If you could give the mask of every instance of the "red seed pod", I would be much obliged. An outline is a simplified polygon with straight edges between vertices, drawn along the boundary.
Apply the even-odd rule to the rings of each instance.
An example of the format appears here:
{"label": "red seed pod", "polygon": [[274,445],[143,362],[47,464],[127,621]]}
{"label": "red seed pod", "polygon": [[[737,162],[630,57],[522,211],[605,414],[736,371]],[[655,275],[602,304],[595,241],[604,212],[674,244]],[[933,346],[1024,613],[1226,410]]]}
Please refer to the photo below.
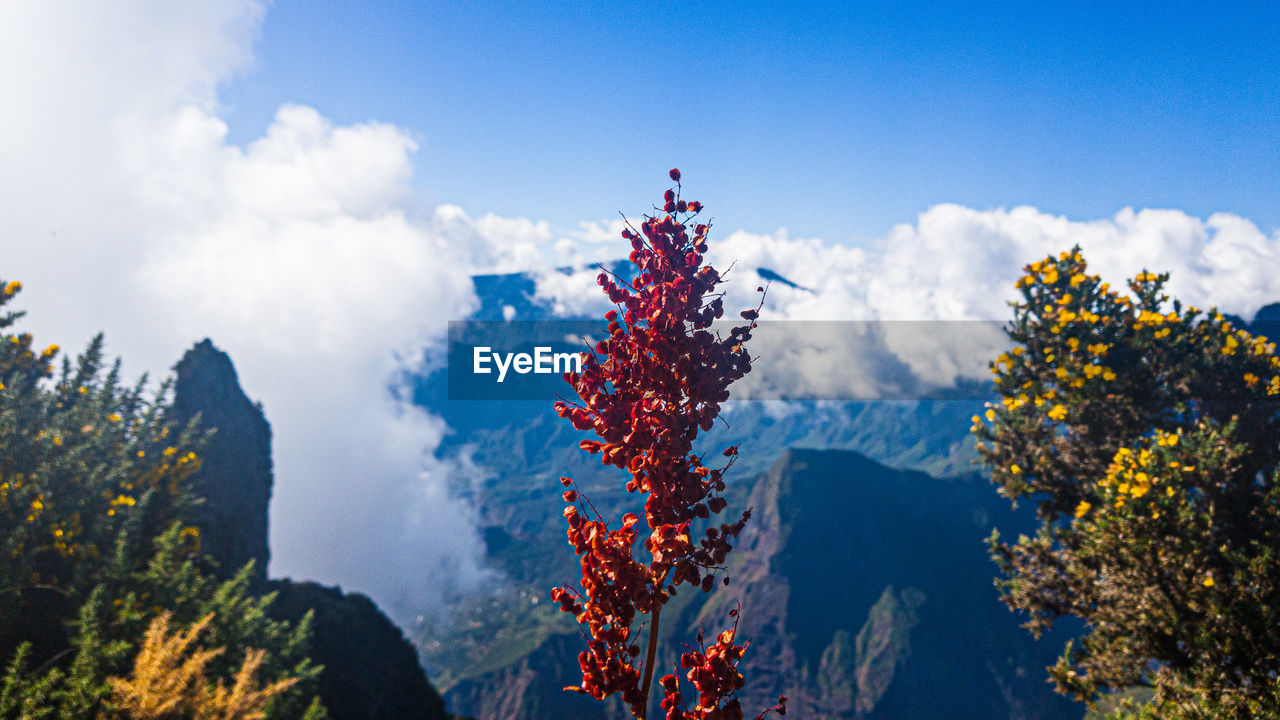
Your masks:
{"label": "red seed pod", "polygon": [[[694,234],[671,214],[702,211],[701,203],[678,201],[674,189],[663,197],[665,217],[646,217],[638,233],[628,228],[622,235],[631,241],[633,273],[600,274],[596,281],[617,308],[607,311],[608,335],[582,355],[582,371],[565,376],[581,403],[557,403],[556,412],[598,439],[583,439],[578,447],[627,473],[626,491],[643,494],[643,515],[628,513],[614,530],[568,478],[562,478],[564,502],[582,504],[565,507],[568,541],[579,556],[582,575],[577,593],[557,593],[561,609],[574,615],[589,639],[589,651],[579,656],[582,681],[575,689],[597,698],[618,694],[637,717],[644,714],[653,666],[662,655],[645,655],[633,640],[651,620],[650,633],[657,633],[656,609],[676,595],[681,584],[709,591],[716,577],[701,568],[721,566],[750,513],[735,523],[706,527],[701,525],[725,508],[723,468],[708,468],[692,450],[700,432],[712,429],[730,385],[751,367],[744,346],[756,318],[742,315],[750,323],[722,336],[705,330],[724,311],[721,297],[708,297],[722,280],[714,268],[703,265],[709,225],[697,224]],[[741,711],[731,696],[743,681],[735,666],[743,652],[731,633],[718,635],[716,643],[681,660],[700,704],[691,710],[685,707],[677,675],[665,676],[659,681],[668,718],[691,720],[741,718]],[[732,464],[737,447],[725,451],[726,463]],[[671,170],[671,179],[680,182],[679,170]]]}
{"label": "red seed pod", "polygon": [[669,176],[672,181],[679,182],[681,179],[681,174],[679,170],[673,167],[669,172]]}

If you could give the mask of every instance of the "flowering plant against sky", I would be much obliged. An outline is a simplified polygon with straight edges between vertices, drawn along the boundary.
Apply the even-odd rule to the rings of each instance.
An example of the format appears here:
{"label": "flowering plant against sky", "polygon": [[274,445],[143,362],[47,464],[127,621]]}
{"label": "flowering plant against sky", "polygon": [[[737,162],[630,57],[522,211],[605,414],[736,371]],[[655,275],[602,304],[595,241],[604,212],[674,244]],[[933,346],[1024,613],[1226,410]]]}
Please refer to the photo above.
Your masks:
{"label": "flowering plant against sky", "polygon": [[1035,502],[1041,525],[1037,535],[1006,542],[994,534],[990,549],[1004,576],[997,582],[1006,603],[1028,615],[1027,627],[1038,634],[1063,616],[1082,617],[1088,630],[1069,645],[1050,675],[1059,690],[1091,703],[1105,691],[1141,686],[1155,689],[1154,709],[1176,717],[1247,717],[1280,711],[1280,483],[1280,362],[1274,342],[1236,326],[1220,313],[1183,305],[1163,292],[1169,275],[1142,271],[1129,283],[1130,297],[1090,274],[1079,248],[1027,265],[1008,332],[1016,346],[991,365],[1000,400],[974,419],[979,452],[1003,496]]}
{"label": "flowering plant against sky", "polygon": [[[724,314],[723,299],[715,290],[725,279],[704,261],[710,224],[696,222],[702,204],[681,198],[680,172],[670,171],[675,187],[665,192],[660,215],[647,216],[639,230],[629,227],[621,233],[633,246],[629,258],[638,273],[632,281],[602,270],[597,282],[616,307],[605,315],[608,335],[583,355],[582,372],[565,374],[579,400],[556,402],[556,411],[580,430],[591,430],[599,439],[583,439],[579,447],[629,474],[625,489],[645,498],[642,517],[629,512],[613,527],[580,491],[573,478],[562,478],[568,540],[580,558],[582,574],[578,587],[557,587],[550,592],[563,611],[574,614],[588,639],[588,648],[578,656],[583,680],[569,689],[601,699],[618,693],[636,718],[647,717],[662,607],[685,584],[709,593],[723,574],[725,558],[751,515],[748,509],[731,522],[715,524],[709,521],[726,509],[724,474],[738,453],[737,446],[723,450],[724,465],[710,468],[692,448],[699,433],[711,430],[733,382],[748,373],[752,363],[746,348],[760,308],[741,312],[744,323],[721,337],[711,325]],[[661,675],[662,705],[668,719],[737,719],[744,716],[734,695],[744,682],[736,667],[747,647],[737,642],[736,621],[707,648],[702,641],[681,656],[680,666],[695,692],[687,701],[676,673]],[[639,630],[646,625],[648,638],[642,648]],[[702,520],[707,524],[699,535],[694,526]]]}

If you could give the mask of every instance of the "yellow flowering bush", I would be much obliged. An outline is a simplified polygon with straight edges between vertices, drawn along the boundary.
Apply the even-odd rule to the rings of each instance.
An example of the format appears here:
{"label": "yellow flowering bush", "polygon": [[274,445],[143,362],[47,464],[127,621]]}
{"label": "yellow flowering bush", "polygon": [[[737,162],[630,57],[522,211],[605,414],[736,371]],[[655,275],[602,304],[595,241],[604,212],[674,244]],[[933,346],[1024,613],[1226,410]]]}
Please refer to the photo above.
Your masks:
{"label": "yellow flowering bush", "polygon": [[[150,394],[143,380],[130,387],[120,383],[119,364],[105,365],[99,336],[77,360],[61,359],[56,344],[36,352],[31,334],[11,332],[21,313],[0,314],[0,720],[47,718],[122,720],[135,717],[324,719],[325,708],[314,697],[319,670],[308,658],[309,619],[295,626],[268,617],[270,598],[250,594],[250,565],[225,582],[208,572],[208,561],[199,553],[200,533],[192,523],[192,476],[199,468],[197,428],[173,426],[167,384]],[[106,678],[125,669],[130,658],[147,662],[145,629],[159,615],[187,625],[212,612],[217,618],[206,623],[210,640],[231,656],[248,657],[241,666],[224,657],[209,658],[201,703],[190,713],[165,704],[184,696],[166,697],[172,687],[115,683],[116,695]],[[0,307],[21,291],[21,283],[0,281]],[[159,702],[151,716],[143,700]]]}
{"label": "yellow flowering bush", "polygon": [[1091,703],[1108,690],[1138,686],[1155,688],[1155,708],[1192,695],[1245,698],[1233,706],[1257,708],[1280,672],[1280,411],[1280,362],[1274,342],[1235,326],[1220,313],[1185,306],[1164,293],[1167,274],[1139,273],[1123,295],[1090,273],[1078,248],[1028,265],[1007,331],[1016,346],[991,364],[999,400],[973,421],[979,453],[1003,496],[1034,503],[1041,525],[1036,535],[1006,542],[994,533],[989,545],[1003,575],[997,582],[1005,602],[1028,616],[1027,627],[1038,635],[1062,616],[1082,618],[1085,630],[1049,672],[1059,690]]}
{"label": "yellow flowering bush", "polygon": [[[148,397],[141,382],[133,387],[121,386],[118,366],[104,367],[100,337],[74,362],[64,358],[58,373],[53,366],[60,351],[56,344],[36,353],[31,334],[8,332],[21,313],[0,315],[0,481],[0,585],[0,613],[33,587],[73,595],[82,590],[104,558],[114,550],[119,534],[128,527],[149,538],[180,517],[190,502],[186,480],[200,465],[191,449],[197,440],[192,431],[175,433],[167,420],[166,387]],[[0,282],[0,307],[12,300],[22,284]],[[134,561],[141,562],[151,551],[143,548]]]}

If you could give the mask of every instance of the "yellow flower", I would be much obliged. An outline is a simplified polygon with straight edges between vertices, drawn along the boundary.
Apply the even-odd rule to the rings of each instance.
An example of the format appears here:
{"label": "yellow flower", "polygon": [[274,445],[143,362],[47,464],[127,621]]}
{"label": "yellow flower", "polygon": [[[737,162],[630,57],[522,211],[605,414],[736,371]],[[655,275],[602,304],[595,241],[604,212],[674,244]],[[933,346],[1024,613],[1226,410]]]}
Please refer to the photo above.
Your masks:
{"label": "yellow flower", "polygon": [[1022,470],[1017,464],[1012,464],[1009,469],[1010,473],[1016,475],[1021,474]]}
{"label": "yellow flower", "polygon": [[1047,284],[1054,284],[1058,282],[1059,276],[1056,268],[1050,268],[1044,275],[1044,282]]}
{"label": "yellow flower", "polygon": [[985,414],[988,421],[994,422],[996,417],[994,409],[988,409]]}
{"label": "yellow flower", "polygon": [[111,422],[121,422],[123,418],[120,414],[116,413],[110,413],[106,419]]}
{"label": "yellow flower", "polygon": [[21,290],[23,286],[21,282],[17,281],[11,281],[5,286],[3,291],[5,295],[12,295]]}
{"label": "yellow flower", "polygon": [[1079,273],[1075,273],[1070,279],[1070,284],[1072,288],[1076,288],[1086,280],[1086,276]]}
{"label": "yellow flower", "polygon": [[1247,386],[1251,387],[1257,383],[1258,383],[1259,379],[1257,376],[1250,372],[1244,374],[1244,380]]}
{"label": "yellow flower", "polygon": [[1102,376],[1105,381],[1111,381],[1116,379],[1117,375],[1113,371],[1109,369],[1104,369]]}
{"label": "yellow flower", "polygon": [[1206,587],[1213,587],[1215,584],[1214,578],[1210,575],[1204,579],[1203,584]]}
{"label": "yellow flower", "polygon": [[1076,518],[1081,518],[1088,513],[1092,506],[1088,501],[1081,501],[1075,510],[1074,514]]}
{"label": "yellow flower", "polygon": [[1067,411],[1064,405],[1060,404],[1056,404],[1048,413],[1049,418],[1055,421],[1061,421],[1066,417]]}

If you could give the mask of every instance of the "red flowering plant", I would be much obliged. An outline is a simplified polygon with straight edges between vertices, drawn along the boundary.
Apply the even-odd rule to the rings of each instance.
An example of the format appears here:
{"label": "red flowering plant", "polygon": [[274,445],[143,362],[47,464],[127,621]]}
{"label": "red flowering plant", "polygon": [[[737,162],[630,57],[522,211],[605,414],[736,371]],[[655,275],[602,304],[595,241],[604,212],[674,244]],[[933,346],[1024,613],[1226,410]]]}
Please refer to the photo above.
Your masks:
{"label": "red flowering plant", "polygon": [[[644,496],[644,521],[648,531],[638,549],[640,518],[629,512],[612,528],[568,476],[562,479],[568,540],[581,560],[580,587],[554,587],[550,597],[577,620],[588,639],[588,648],[579,654],[582,683],[565,688],[601,699],[618,693],[636,719],[647,717],[662,607],[684,583],[710,593],[718,576],[728,583],[723,562],[749,518],[749,508],[734,521],[715,524],[710,520],[726,509],[724,474],[737,456],[737,446],[724,449],[725,465],[711,469],[692,448],[700,432],[710,430],[729,394],[728,385],[748,373],[752,363],[744,345],[751,337],[761,305],[740,313],[745,322],[722,337],[711,325],[723,315],[723,293],[715,293],[724,278],[705,261],[709,223],[694,223],[703,205],[681,199],[680,171],[669,172],[676,185],[665,192],[661,215],[646,216],[639,231],[630,225],[621,233],[634,247],[629,258],[638,273],[632,282],[602,269],[597,282],[616,307],[605,315],[608,335],[583,354],[581,372],[565,374],[580,400],[556,402],[556,411],[580,430],[592,430],[599,439],[583,439],[579,447],[629,474],[626,491]],[[740,720],[744,714],[734,694],[745,684],[737,666],[747,646],[736,644],[736,622],[710,645],[683,653],[680,663],[697,694],[696,704],[688,708],[675,673],[659,679],[667,720]],[[647,624],[647,643],[642,656],[638,630]],[[707,521],[701,538],[695,540],[694,523]],[[772,710],[785,714],[785,697]]]}

